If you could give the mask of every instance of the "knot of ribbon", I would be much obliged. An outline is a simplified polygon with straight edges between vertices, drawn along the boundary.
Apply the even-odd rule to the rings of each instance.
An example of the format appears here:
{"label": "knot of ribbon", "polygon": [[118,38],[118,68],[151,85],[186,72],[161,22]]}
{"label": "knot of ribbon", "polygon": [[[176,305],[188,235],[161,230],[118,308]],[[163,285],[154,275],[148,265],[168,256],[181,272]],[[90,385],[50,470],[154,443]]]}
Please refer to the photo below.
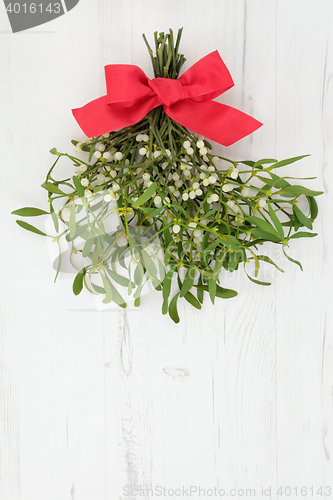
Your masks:
{"label": "knot of ribbon", "polygon": [[107,90],[107,95],[94,100],[82,107],[72,110],[74,117],[85,134],[89,137],[94,137],[135,124],[148,114],[151,109],[162,105],[166,114],[172,119],[195,133],[227,146],[235,142],[258,129],[263,124],[252,117],[234,108],[212,100],[232,87],[234,83],[228,70],[217,51],[214,51],[201,59],[188,69],[179,79],[159,78],[149,79],[139,67],[134,65],[118,64],[104,66]]}

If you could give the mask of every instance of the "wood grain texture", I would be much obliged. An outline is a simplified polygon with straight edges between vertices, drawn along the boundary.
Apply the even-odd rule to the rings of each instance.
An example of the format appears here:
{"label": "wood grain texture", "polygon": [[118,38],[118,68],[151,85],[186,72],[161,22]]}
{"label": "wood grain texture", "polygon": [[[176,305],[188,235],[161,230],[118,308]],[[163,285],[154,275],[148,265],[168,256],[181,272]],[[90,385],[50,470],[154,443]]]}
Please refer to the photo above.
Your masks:
{"label": "wood grain texture", "polygon": [[[333,486],[333,341],[331,237],[333,137],[333,5],[331,0],[210,0],[204,4],[196,0],[111,0],[82,0],[71,12],[44,26],[13,35],[2,3],[0,7],[0,37],[1,177],[0,186],[2,253],[0,328],[0,500],[101,500],[155,498],[151,495],[126,495],[130,489],[224,488],[218,498],[331,498],[318,493],[320,487]],[[269,157],[283,158],[311,152],[311,156],[285,169],[288,175],[319,177],[308,184],[326,192],[319,200],[320,214],[315,226],[318,238],[293,241],[288,253],[303,262],[304,272],[281,257],[280,250],[269,249],[285,274],[263,267],[261,277],[272,281],[271,287],[259,287],[248,281],[242,270],[222,277],[226,286],[238,289],[239,297],[212,305],[207,299],[201,312],[180,304],[181,323],[177,326],[160,314],[161,296],[151,293],[144,296],[140,309],[98,311],[89,293],[76,298],[71,291],[72,275],[62,275],[55,286],[50,251],[43,239],[19,230],[9,212],[21,206],[47,206],[40,187],[50,162],[49,149],[69,150],[71,138],[83,138],[69,111],[104,93],[103,65],[110,63],[137,64],[151,77],[150,61],[141,37],[143,32],[152,40],[152,32],[185,27],[181,47],[187,58],[185,69],[206,54],[218,48],[232,75],[236,86],[218,99],[253,115],[265,124],[259,131],[227,149],[217,145],[216,150],[234,159]],[[71,165],[62,163],[58,175],[66,175]],[[191,498],[198,500],[204,496],[193,489]],[[279,487],[288,488],[284,497],[277,494]],[[308,487],[306,496],[301,494],[300,487]],[[158,498],[173,498],[170,492]]]}

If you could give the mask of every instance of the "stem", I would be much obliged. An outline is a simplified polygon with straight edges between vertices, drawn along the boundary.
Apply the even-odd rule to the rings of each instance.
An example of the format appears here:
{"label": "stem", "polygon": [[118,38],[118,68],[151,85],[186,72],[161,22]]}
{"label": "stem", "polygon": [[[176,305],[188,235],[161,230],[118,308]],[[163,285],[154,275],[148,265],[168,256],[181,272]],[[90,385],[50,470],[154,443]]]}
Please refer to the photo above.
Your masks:
{"label": "stem", "polygon": [[170,28],[169,33],[166,34],[162,32],[158,35],[157,30],[154,34],[154,38],[156,55],[153,55],[153,51],[147,40],[145,34],[142,35],[150,56],[152,63],[154,74],[156,78],[162,77],[165,78],[177,79],[179,75],[180,70],[186,59],[183,54],[178,54],[178,51],[183,28],[178,30],[176,45],[174,43],[173,31]]}

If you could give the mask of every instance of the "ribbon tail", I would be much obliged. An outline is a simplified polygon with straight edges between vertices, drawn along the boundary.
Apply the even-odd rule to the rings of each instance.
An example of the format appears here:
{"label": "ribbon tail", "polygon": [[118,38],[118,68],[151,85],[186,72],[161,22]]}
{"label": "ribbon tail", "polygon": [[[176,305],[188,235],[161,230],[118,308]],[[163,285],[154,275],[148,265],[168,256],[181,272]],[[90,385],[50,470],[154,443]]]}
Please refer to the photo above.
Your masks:
{"label": "ribbon tail", "polygon": [[175,121],[194,132],[221,144],[225,146],[229,146],[258,129],[263,124],[250,116],[232,107],[213,101],[208,101],[199,103],[195,103],[187,99],[178,102],[168,107],[164,106],[165,112]]}
{"label": "ribbon tail", "polygon": [[156,95],[141,101],[129,107],[121,108],[114,107],[107,103],[107,96],[103,96],[90,102],[81,108],[72,109],[73,116],[87,137],[93,137],[105,134],[134,124],[140,121],[152,109],[161,104]]}

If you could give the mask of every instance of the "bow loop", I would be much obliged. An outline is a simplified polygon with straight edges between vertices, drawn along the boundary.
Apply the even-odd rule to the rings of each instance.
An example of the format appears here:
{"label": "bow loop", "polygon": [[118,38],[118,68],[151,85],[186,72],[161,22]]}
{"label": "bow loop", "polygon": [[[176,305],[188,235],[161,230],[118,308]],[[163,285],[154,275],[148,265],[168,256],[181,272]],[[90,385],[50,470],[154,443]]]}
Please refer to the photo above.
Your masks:
{"label": "bow loop", "polygon": [[184,90],[185,96],[194,102],[203,102],[207,100],[215,98],[234,86],[234,83],[231,76],[218,51],[215,51],[205,56],[193,65],[179,78]]}
{"label": "bow loop", "polygon": [[148,79],[144,72],[137,66],[133,65],[119,64],[105,66],[105,73],[107,92],[107,103],[111,106],[119,108],[131,107],[138,101],[142,99],[147,99],[155,94],[148,84]]}

